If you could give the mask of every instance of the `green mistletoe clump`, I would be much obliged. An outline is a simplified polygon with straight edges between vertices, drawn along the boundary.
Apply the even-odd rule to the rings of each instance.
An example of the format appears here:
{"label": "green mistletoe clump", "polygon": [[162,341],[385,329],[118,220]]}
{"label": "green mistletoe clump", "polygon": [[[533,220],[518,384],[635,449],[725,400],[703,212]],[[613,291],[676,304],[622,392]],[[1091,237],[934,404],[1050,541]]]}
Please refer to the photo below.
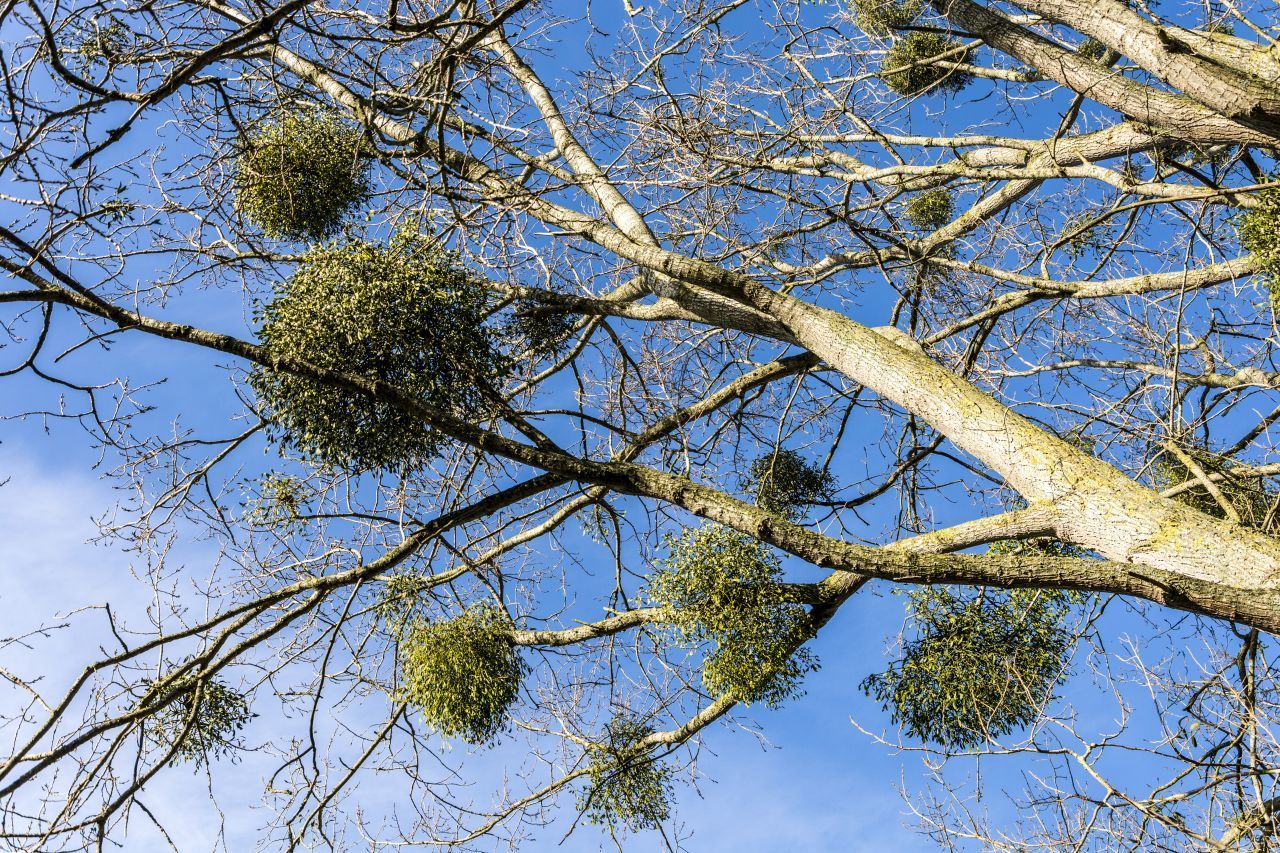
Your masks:
{"label": "green mistletoe clump", "polygon": [[436,622],[419,620],[410,625],[402,642],[400,666],[403,698],[418,711],[427,724],[447,737],[456,737],[474,745],[491,743],[505,727],[527,668],[512,641],[510,620],[505,612],[493,605],[477,605],[448,620]]}
{"label": "green mistletoe clump", "polygon": [[[1230,460],[1203,447],[1183,445],[1182,449],[1201,471],[1210,478],[1222,496],[1238,515],[1242,524],[1269,532],[1274,528],[1273,511],[1278,496],[1262,477],[1240,477],[1232,474]],[[1151,475],[1153,487],[1160,491],[1192,481],[1197,484],[1171,497],[1176,501],[1216,518],[1226,518],[1226,510],[1210,490],[1201,483],[1199,475],[1174,454],[1166,449],[1153,463]]]}
{"label": "green mistletoe clump", "polygon": [[173,760],[203,765],[214,759],[227,756],[242,748],[241,732],[253,716],[246,696],[218,679],[200,679],[190,673],[175,678],[146,682],[147,693],[142,704],[176,689],[177,696],[147,719],[144,729],[148,739],[162,748],[173,750]]}
{"label": "green mistletoe clump", "polygon": [[[883,704],[908,735],[950,749],[971,748],[1033,724],[1065,675],[1073,647],[1073,636],[1066,618],[1075,600],[1071,593],[1047,590],[1007,590],[983,589],[970,592],[939,586],[917,589],[908,594],[909,619],[914,635],[906,642],[900,659],[862,681],[862,690]],[[1061,553],[1049,545],[1003,543],[992,549],[996,553]]]}
{"label": "green mistletoe clump", "polygon": [[830,473],[804,459],[797,451],[781,449],[763,455],[752,462],[743,481],[743,486],[754,491],[757,505],[766,510],[790,518],[798,517],[806,505],[830,497],[836,485]]}
{"label": "green mistletoe clump", "polygon": [[360,129],[331,111],[319,109],[286,111],[254,127],[240,142],[234,182],[236,210],[270,237],[294,240],[322,239],[337,233],[346,215],[365,201],[369,194],[369,162],[364,152],[364,141]]}
{"label": "green mistletoe clump", "polygon": [[948,55],[944,62],[962,63],[968,61],[968,51],[958,51],[959,44],[940,33],[924,31],[913,31],[896,40],[886,52],[882,64],[883,70],[891,72],[883,75],[884,83],[894,92],[905,97],[911,97],[927,91],[960,91],[972,80],[972,74],[953,69],[933,60],[955,51],[954,55]]}
{"label": "green mistletoe clump", "polygon": [[802,605],[785,601],[781,581],[779,559],[754,539],[716,525],[709,525],[669,538],[663,567],[650,578],[648,594],[654,604],[667,610],[667,620],[680,640],[691,645],[709,647],[702,671],[703,684],[712,695],[732,694],[745,703],[760,702],[773,708],[800,693],[799,682],[803,675],[817,667],[815,656],[800,646],[811,637],[812,629],[807,611]]}
{"label": "green mistletoe clump", "polygon": [[932,231],[950,222],[953,214],[953,203],[951,195],[947,190],[937,189],[917,194],[908,201],[905,210],[907,219],[916,230],[923,231]]}
{"label": "green mistletoe clump", "polygon": [[1259,260],[1268,291],[1273,312],[1280,312],[1280,189],[1268,189],[1254,195],[1255,205],[1240,217],[1238,226],[1241,245]]}
{"label": "green mistletoe clump", "polygon": [[132,33],[121,22],[109,18],[106,22],[94,21],[92,30],[84,30],[71,51],[76,57],[81,70],[85,72],[100,63],[110,68],[127,56],[132,39]]}
{"label": "green mistletoe clump", "polygon": [[884,37],[896,30],[910,25],[920,14],[923,9],[923,0],[906,0],[902,3],[895,0],[853,0],[851,7],[854,12],[857,25],[867,34],[877,37]]}
{"label": "green mistletoe clump", "polygon": [[304,521],[301,517],[305,502],[301,483],[294,477],[276,472],[269,472],[260,481],[256,492],[247,505],[246,519],[254,524],[287,532],[301,527]]}
{"label": "green mistletoe clump", "polygon": [[601,742],[588,746],[588,786],[579,798],[578,806],[589,823],[607,827],[621,826],[632,831],[656,828],[669,817],[671,793],[670,768],[654,760],[642,742],[654,731],[641,717],[623,713],[609,722]]}
{"label": "green mistletoe clump", "polygon": [[309,251],[276,297],[261,309],[260,339],[269,357],[283,361],[301,360],[317,368],[393,385],[401,400],[388,399],[326,379],[268,367],[257,367],[250,379],[265,414],[285,444],[323,464],[354,471],[413,467],[435,455],[445,439],[403,400],[468,421],[481,417],[510,368],[493,330],[486,325],[489,300],[486,288],[448,253],[435,248],[419,235],[401,232],[387,245],[359,242],[318,246]]}

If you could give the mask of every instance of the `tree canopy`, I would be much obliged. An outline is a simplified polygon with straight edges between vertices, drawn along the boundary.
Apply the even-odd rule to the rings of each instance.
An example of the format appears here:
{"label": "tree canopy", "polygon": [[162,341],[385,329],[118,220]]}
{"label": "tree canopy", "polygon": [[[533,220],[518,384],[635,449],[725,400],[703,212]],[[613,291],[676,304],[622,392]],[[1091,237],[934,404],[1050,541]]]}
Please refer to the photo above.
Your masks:
{"label": "tree canopy", "polygon": [[[92,851],[154,837],[187,849],[150,795],[183,773],[262,792],[266,808],[237,820],[267,849],[496,848],[573,837],[591,845],[708,849],[681,825],[735,727],[759,731],[834,672],[858,687],[852,716],[864,750],[922,755],[930,784],[906,793],[903,822],[946,849],[1275,849],[1280,842],[1280,702],[1273,663],[1280,627],[1280,433],[1280,11],[1264,2],[1090,0],[390,0],[13,0],[0,15],[5,107],[0,186],[0,438],[30,456],[86,466],[115,490],[82,512],[134,569],[97,578],[104,600],[85,601],[66,563],[40,566],[59,585],[43,613],[0,601],[0,848]],[[851,612],[887,614],[900,631],[855,624]],[[0,568],[0,594],[32,580]],[[27,530],[23,550],[60,532]]]}

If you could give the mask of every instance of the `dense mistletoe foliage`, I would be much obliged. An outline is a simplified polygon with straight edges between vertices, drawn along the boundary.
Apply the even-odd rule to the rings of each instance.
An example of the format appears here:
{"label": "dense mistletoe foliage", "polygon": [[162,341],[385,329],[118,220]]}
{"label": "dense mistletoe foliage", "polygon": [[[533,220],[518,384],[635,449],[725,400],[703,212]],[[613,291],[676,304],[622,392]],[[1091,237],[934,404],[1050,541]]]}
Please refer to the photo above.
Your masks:
{"label": "dense mistletoe foliage", "polygon": [[953,201],[950,193],[944,189],[938,189],[916,194],[908,200],[905,212],[909,222],[916,230],[927,231],[936,229],[950,222],[953,212]]}
{"label": "dense mistletoe foliage", "polygon": [[235,201],[238,212],[270,237],[296,240],[325,238],[338,232],[346,215],[366,200],[370,190],[368,160],[364,155],[362,134],[356,126],[327,110],[290,110],[258,125],[241,140],[235,175]]}
{"label": "dense mistletoe foliage", "polygon": [[907,26],[920,15],[924,5],[923,0],[905,0],[901,3],[894,0],[853,0],[850,5],[854,13],[857,24],[865,32],[871,35],[883,37],[900,28]]}
{"label": "dense mistletoe foliage", "polygon": [[948,67],[945,63],[964,63],[968,52],[958,49],[962,45],[939,33],[930,31],[911,31],[893,43],[886,53],[882,63],[884,83],[893,91],[903,96],[912,96],[935,90],[958,91],[968,85],[972,78],[969,73]]}
{"label": "dense mistletoe foliage", "polygon": [[1243,213],[1239,218],[1239,236],[1242,247],[1254,254],[1261,263],[1273,310],[1280,311],[1280,190],[1268,189],[1254,195],[1255,206]]}
{"label": "dense mistletoe foliage", "polygon": [[607,725],[602,741],[588,746],[588,785],[579,797],[578,806],[588,822],[603,826],[625,828],[633,831],[657,828],[670,816],[671,768],[654,758],[641,742],[655,731],[642,718],[623,712]]}
{"label": "dense mistletoe foliage", "polygon": [[696,646],[705,644],[709,647],[702,674],[703,684],[712,695],[734,694],[746,702],[761,702],[772,708],[798,694],[801,676],[817,667],[816,658],[800,646],[812,635],[808,614],[802,605],[785,602],[777,584],[782,578],[779,559],[754,539],[716,525],[708,525],[668,538],[664,566],[649,579],[649,596],[653,603],[667,609],[667,617],[680,641]]}
{"label": "dense mistletoe foliage", "polygon": [[939,586],[921,588],[907,593],[909,618],[915,635],[905,642],[902,656],[881,673],[871,675],[862,682],[863,690],[886,706],[907,734],[949,749],[973,748],[1032,724],[1066,674],[1074,637],[1065,620],[1074,602],[1070,594],[1058,591],[980,589],[972,592]]}
{"label": "dense mistletoe foliage", "polygon": [[754,491],[757,505],[771,512],[790,517],[799,517],[805,505],[830,497],[835,488],[835,481],[830,473],[806,460],[797,451],[780,449],[757,458],[751,463],[743,480],[743,487]]}
{"label": "dense mistletoe foliage", "polygon": [[492,605],[477,605],[446,621],[432,622],[424,619],[411,624],[402,641],[400,656],[403,697],[418,711],[425,722],[446,737],[455,737],[472,744],[490,744],[507,725],[509,707],[517,700],[521,682],[528,668],[512,643],[510,621],[504,612]]}
{"label": "dense mistletoe foliage", "polygon": [[[439,251],[416,234],[401,232],[387,245],[359,242],[327,244],[310,250],[274,299],[262,308],[260,336],[265,349],[276,359],[301,359],[319,368],[392,384],[402,394],[430,408],[461,417],[480,418],[510,367],[486,321],[490,299],[484,286],[449,254]],[[416,466],[436,453],[444,439],[421,418],[390,402],[281,370],[257,368],[250,378],[263,410],[286,445],[319,462],[354,471]]]}
{"label": "dense mistletoe foliage", "polygon": [[1197,484],[1173,495],[1174,500],[1217,518],[1227,517],[1226,509],[1219,500],[1200,479],[1200,473],[1207,475],[1222,497],[1238,516],[1242,524],[1265,530],[1274,529],[1277,504],[1280,495],[1260,477],[1238,476],[1232,473],[1233,468],[1224,457],[1202,447],[1186,446],[1180,448],[1200,471],[1193,471],[1185,461],[1167,449],[1161,452],[1152,465],[1152,485],[1163,490],[1193,481]]}
{"label": "dense mistletoe foliage", "polygon": [[200,766],[241,749],[240,732],[253,717],[247,697],[218,679],[201,680],[190,674],[184,674],[175,679],[144,682],[149,691],[142,704],[175,690],[179,692],[174,699],[147,718],[145,729],[148,738],[162,749],[173,751],[173,761],[190,761]]}

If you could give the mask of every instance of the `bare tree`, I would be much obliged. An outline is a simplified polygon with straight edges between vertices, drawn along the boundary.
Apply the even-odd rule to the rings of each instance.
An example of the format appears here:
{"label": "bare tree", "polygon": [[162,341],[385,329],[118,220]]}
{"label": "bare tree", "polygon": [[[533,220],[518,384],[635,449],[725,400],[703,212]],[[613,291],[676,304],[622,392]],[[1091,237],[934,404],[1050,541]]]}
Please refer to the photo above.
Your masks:
{"label": "bare tree", "polygon": [[[11,692],[0,773],[0,838],[13,849],[99,849],[151,815],[145,796],[177,764],[229,775],[250,751],[274,761],[264,842],[274,848],[515,844],[561,817],[683,844],[671,808],[717,720],[795,700],[817,659],[806,644],[875,580],[906,592],[908,617],[898,650],[862,686],[902,727],[894,745],[925,752],[938,784],[909,798],[923,829],[943,845],[1035,849],[1272,849],[1280,835],[1274,641],[1280,622],[1279,464],[1268,459],[1280,410],[1274,310],[1280,302],[1280,185],[1271,179],[1280,132],[1275,10],[1227,1],[1157,9],[1143,2],[678,0],[642,4],[408,0],[388,3],[14,0],[1,13],[6,108],[1,236],[8,415],[75,427],[128,497],[101,519],[102,536],[135,551],[155,592],[147,624],[119,620],[109,606],[76,617],[103,626],[110,642],[56,695],[30,673],[0,669]],[[950,767],[973,754],[1028,763],[1018,822],[991,822]],[[523,743],[495,791],[477,794],[434,745]],[[217,542],[216,568],[197,591],[168,555],[191,540]],[[1089,691],[1115,699],[1114,727],[1099,731],[1074,705]],[[401,778],[396,802],[361,803],[363,779]],[[0,645],[37,643],[60,622]]]}

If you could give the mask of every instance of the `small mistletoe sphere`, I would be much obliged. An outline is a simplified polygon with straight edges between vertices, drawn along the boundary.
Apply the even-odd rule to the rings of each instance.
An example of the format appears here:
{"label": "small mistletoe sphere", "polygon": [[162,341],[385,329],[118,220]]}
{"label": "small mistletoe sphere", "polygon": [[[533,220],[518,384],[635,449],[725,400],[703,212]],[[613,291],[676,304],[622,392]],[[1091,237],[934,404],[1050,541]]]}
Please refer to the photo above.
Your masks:
{"label": "small mistletoe sphere", "polygon": [[1056,689],[1068,675],[1075,639],[1069,617],[1078,599],[1069,591],[1027,589],[966,591],[939,585],[917,588],[908,594],[908,609],[916,635],[905,642],[902,657],[883,672],[868,676],[861,684],[862,690],[889,710],[908,735],[950,749],[970,749],[1034,724]]}
{"label": "small mistletoe sphere", "polygon": [[[321,368],[385,382],[428,407],[463,418],[480,418],[492,400],[492,391],[510,371],[509,359],[500,353],[495,333],[485,323],[489,304],[487,288],[449,253],[435,248],[419,235],[402,232],[387,245],[359,242],[318,246],[309,251],[277,297],[262,308],[260,338],[267,353],[276,358],[301,359]],[[284,444],[323,464],[352,471],[413,468],[437,454],[445,438],[416,415],[393,403],[307,377],[260,367],[249,378],[265,414]]]}
{"label": "small mistletoe sphere", "polygon": [[736,531],[710,524],[666,539],[667,552],[660,569],[649,578],[648,596],[652,604],[665,609],[676,639],[693,647],[708,646],[702,674],[703,685],[714,695],[734,694],[746,704],[760,702],[773,709],[803,692],[799,684],[804,674],[817,668],[816,657],[802,646],[811,636],[811,623],[805,606],[784,601],[780,560],[757,541]]}
{"label": "small mistletoe sphere", "polygon": [[809,462],[797,451],[786,449],[777,449],[755,459],[750,465],[742,482],[744,488],[754,492],[757,504],[768,511],[792,518],[800,516],[805,505],[830,497],[835,488],[834,478],[820,467]]}
{"label": "small mistletoe sphere", "polygon": [[902,3],[898,0],[852,0],[850,6],[855,15],[857,26],[869,35],[877,37],[887,36],[894,30],[909,26],[923,11],[923,0],[906,0]]}
{"label": "small mistletoe sphere", "polygon": [[241,140],[235,175],[235,206],[239,213],[269,236],[293,240],[320,239],[336,234],[345,216],[364,202],[369,193],[368,161],[363,152],[361,130],[328,110],[293,110],[258,125]]}
{"label": "small mistletoe sphere", "polygon": [[232,755],[242,747],[241,732],[254,716],[245,695],[217,679],[199,680],[189,674],[180,677],[175,681],[144,681],[148,693],[143,703],[171,690],[179,690],[177,697],[145,720],[144,730],[150,740],[163,750],[172,751],[172,762],[190,762],[202,767],[214,759]]}
{"label": "small mistletoe sphere", "polygon": [[907,203],[905,212],[908,220],[915,229],[922,231],[931,231],[941,227],[950,221],[953,213],[953,203],[950,193],[942,188],[921,193],[912,197]]}
{"label": "small mistletoe sphere", "polygon": [[[1276,498],[1275,491],[1264,478],[1246,478],[1230,475],[1231,470],[1241,471],[1229,459],[1197,443],[1179,442],[1184,453],[1205,473],[1219,478],[1217,484],[1219,494],[1234,508],[1242,524],[1272,533],[1275,526],[1272,509]],[[1226,511],[1216,496],[1200,484],[1198,472],[1191,470],[1182,458],[1165,450],[1155,460],[1150,469],[1152,484],[1158,491],[1195,481],[1197,485],[1179,492],[1172,499],[1216,518],[1226,518]]]}
{"label": "small mistletoe sphere", "polygon": [[957,91],[965,87],[973,78],[970,74],[930,60],[956,51],[944,61],[962,63],[968,60],[968,52],[957,51],[961,45],[938,32],[913,31],[895,42],[886,52],[882,64],[884,71],[894,71],[883,76],[885,84],[897,94],[909,97],[928,91],[944,90]]}
{"label": "small mistletoe sphere", "polygon": [[451,619],[439,622],[417,621],[411,626],[403,643],[401,655],[402,690],[404,698],[419,711],[426,723],[447,737],[458,737],[471,744],[489,743],[506,727],[509,707],[517,700],[520,684],[528,668],[511,642],[511,623],[503,611],[492,605],[478,605]]}
{"label": "small mistletoe sphere", "polygon": [[87,71],[99,62],[110,68],[127,55],[132,35],[128,28],[118,21],[111,19],[106,22],[95,21],[92,30],[84,31],[71,52],[78,58],[81,71]]}
{"label": "small mistletoe sphere", "polygon": [[1109,51],[1106,45],[1096,39],[1090,37],[1084,39],[1076,48],[1075,52],[1078,56],[1096,63],[1104,63]]}
{"label": "small mistletoe sphere", "polygon": [[672,791],[670,767],[655,760],[643,746],[644,739],[653,734],[654,729],[640,717],[625,712],[609,722],[600,742],[588,746],[588,785],[579,798],[578,806],[588,823],[633,831],[658,828],[670,816]]}

